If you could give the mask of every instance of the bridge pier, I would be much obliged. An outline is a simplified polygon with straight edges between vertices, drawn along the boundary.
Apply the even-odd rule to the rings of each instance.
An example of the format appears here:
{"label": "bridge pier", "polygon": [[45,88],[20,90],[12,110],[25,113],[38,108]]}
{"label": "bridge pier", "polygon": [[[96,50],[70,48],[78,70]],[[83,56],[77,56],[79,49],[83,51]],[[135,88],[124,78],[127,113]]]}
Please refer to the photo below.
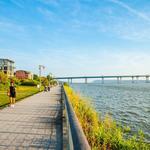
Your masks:
{"label": "bridge pier", "polygon": [[117,77],[117,82],[119,85],[119,77]]}
{"label": "bridge pier", "polygon": [[122,77],[117,77],[117,82],[118,84],[121,83]]}
{"label": "bridge pier", "polygon": [[69,77],[68,79],[68,85],[70,82]]}
{"label": "bridge pier", "polygon": [[132,76],[132,83],[134,83],[134,76]]}
{"label": "bridge pier", "polygon": [[149,83],[149,76],[146,76],[146,83]]}
{"label": "bridge pier", "polygon": [[120,84],[122,80],[122,77],[120,77]]}
{"label": "bridge pier", "polygon": [[136,77],[136,81],[138,82],[139,81],[139,77],[137,75]]}
{"label": "bridge pier", "polygon": [[87,78],[85,78],[85,84],[87,84]]}
{"label": "bridge pier", "polygon": [[70,79],[71,81],[71,85],[72,83],[72,78]]}
{"label": "bridge pier", "polygon": [[102,84],[104,84],[104,77],[102,77]]}

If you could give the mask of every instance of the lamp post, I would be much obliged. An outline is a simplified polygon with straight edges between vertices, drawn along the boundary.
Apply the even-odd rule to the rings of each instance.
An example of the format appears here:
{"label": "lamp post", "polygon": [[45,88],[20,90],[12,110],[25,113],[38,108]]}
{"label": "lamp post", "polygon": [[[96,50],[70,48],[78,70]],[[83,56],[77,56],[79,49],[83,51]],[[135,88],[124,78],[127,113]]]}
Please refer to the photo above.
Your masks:
{"label": "lamp post", "polygon": [[41,77],[42,69],[45,69],[45,66],[41,65],[39,65],[39,73],[40,83],[40,87],[39,88],[41,92]]}

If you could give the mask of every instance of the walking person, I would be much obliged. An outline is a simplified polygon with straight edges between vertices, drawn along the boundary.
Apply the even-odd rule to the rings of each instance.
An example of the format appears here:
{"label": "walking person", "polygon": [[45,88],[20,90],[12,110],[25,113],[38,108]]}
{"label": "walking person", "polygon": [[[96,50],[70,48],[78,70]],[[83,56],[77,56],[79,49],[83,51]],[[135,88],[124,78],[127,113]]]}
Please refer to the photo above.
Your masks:
{"label": "walking person", "polygon": [[10,103],[10,107],[14,107],[14,106],[16,99],[16,90],[14,84],[14,82],[12,80],[9,88],[9,93]]}
{"label": "walking person", "polygon": [[47,86],[44,87],[44,88],[45,93],[46,92],[48,91]]}
{"label": "walking person", "polygon": [[48,91],[50,91],[50,84],[48,87]]}

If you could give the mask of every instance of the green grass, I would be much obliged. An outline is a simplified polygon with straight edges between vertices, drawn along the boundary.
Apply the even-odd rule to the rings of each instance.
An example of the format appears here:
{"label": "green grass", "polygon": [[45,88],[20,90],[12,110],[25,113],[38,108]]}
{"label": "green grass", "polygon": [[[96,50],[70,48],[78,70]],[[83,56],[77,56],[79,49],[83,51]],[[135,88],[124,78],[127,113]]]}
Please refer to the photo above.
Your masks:
{"label": "green grass", "polygon": [[69,86],[65,86],[65,90],[77,116],[84,132],[90,145],[92,149],[93,150],[150,150],[150,144],[146,143],[144,143],[144,135],[142,131],[141,131],[132,137],[130,137],[127,139],[125,138],[128,132],[130,132],[130,128],[128,127],[121,127],[108,115],[107,114],[103,120],[96,111],[92,108],[90,103],[86,100],[75,93]]}
{"label": "green grass", "polygon": [[[30,96],[39,92],[39,91],[36,86],[18,86],[16,89],[16,101],[20,100],[26,97]],[[7,95],[7,89],[8,88],[4,87],[0,89],[0,107],[5,105],[9,103],[9,97]]]}

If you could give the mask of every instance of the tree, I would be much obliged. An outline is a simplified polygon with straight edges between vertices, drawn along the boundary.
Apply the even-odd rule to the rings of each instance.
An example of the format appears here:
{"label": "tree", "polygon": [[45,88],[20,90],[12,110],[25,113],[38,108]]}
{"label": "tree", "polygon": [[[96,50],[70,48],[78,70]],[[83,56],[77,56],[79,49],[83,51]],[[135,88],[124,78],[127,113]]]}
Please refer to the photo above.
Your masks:
{"label": "tree", "polygon": [[48,74],[50,75],[47,75],[47,78],[49,82],[49,84],[54,85],[58,84],[57,83],[56,79],[55,81],[52,74]]}
{"label": "tree", "polygon": [[3,73],[5,72],[0,72],[0,83],[4,84],[8,83],[8,78],[6,74]]}
{"label": "tree", "polygon": [[51,73],[48,75],[47,74],[47,78],[49,82],[54,79],[53,78],[53,77]]}
{"label": "tree", "polygon": [[50,81],[51,86],[52,85],[56,85],[57,83],[57,81],[53,79],[53,80]]}
{"label": "tree", "polygon": [[49,84],[49,82],[47,78],[43,77],[41,79],[43,87],[44,86],[48,86]]}
{"label": "tree", "polygon": [[33,76],[33,80],[39,81],[40,80],[38,76],[39,75],[34,74]]}

